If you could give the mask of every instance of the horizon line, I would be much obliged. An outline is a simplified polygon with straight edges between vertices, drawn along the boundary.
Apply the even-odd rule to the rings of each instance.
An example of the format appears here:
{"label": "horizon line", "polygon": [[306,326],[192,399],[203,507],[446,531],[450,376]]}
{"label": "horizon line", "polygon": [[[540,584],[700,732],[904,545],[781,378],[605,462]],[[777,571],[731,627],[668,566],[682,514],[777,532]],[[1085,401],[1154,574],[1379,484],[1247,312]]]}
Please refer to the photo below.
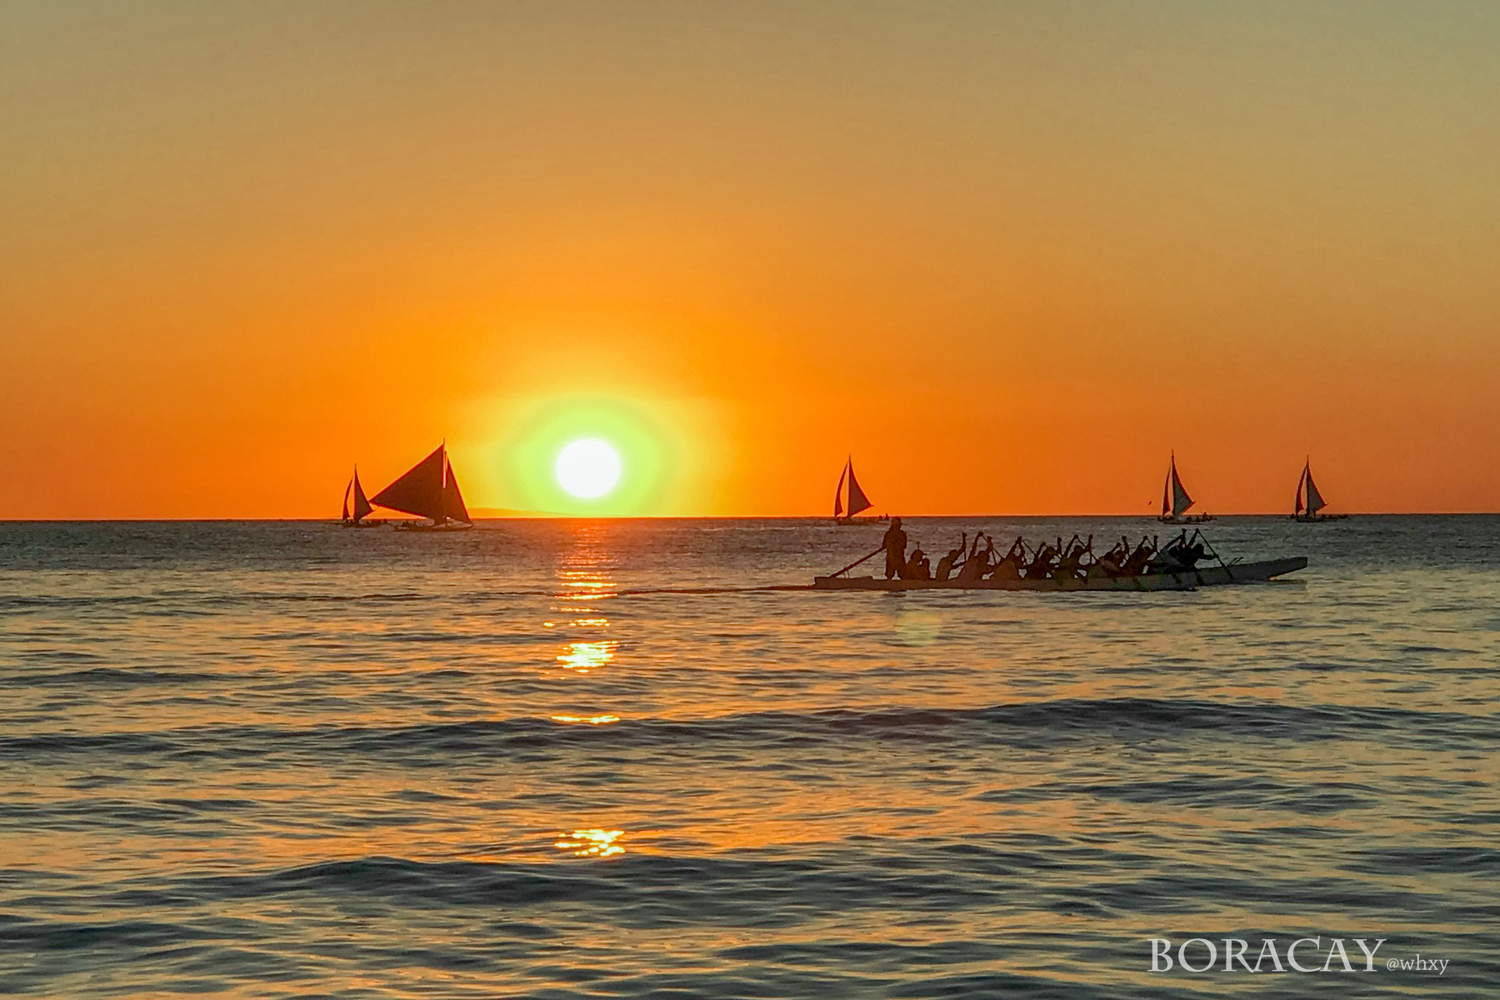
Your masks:
{"label": "horizon line", "polygon": [[[603,520],[796,520],[833,522],[830,515],[776,514],[599,514],[528,512],[523,514],[476,516],[471,523],[501,521]],[[227,517],[205,516],[170,517],[139,516],[135,517],[0,517],[0,524],[131,523],[275,523],[340,524],[338,517]],[[1169,527],[1202,527],[1205,523],[1177,524],[1159,522],[1156,515],[1125,513],[1050,513],[1044,514],[990,513],[938,514],[894,514],[904,520],[981,518],[994,519],[1122,519],[1155,521]],[[1340,519],[1362,517],[1439,517],[1500,516],[1500,510],[1461,510],[1457,511],[1398,511],[1344,512]],[[1270,518],[1294,520],[1294,515],[1275,512],[1237,512],[1213,515],[1215,520],[1226,518]],[[389,521],[420,521],[420,518],[384,518]],[[871,518],[870,525],[888,523]]]}

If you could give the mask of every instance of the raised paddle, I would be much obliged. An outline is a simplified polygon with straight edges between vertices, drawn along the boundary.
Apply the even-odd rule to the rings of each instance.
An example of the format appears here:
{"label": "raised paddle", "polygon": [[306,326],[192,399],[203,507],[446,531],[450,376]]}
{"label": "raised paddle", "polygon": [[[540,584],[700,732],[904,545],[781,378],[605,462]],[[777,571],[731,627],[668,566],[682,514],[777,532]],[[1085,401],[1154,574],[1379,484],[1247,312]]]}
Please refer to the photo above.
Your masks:
{"label": "raised paddle", "polygon": [[1219,563],[1231,580],[1235,580],[1230,564],[1226,563],[1209,541],[1202,533],[1200,529],[1195,529],[1194,538],[1201,539],[1208,554],[1212,555]]}

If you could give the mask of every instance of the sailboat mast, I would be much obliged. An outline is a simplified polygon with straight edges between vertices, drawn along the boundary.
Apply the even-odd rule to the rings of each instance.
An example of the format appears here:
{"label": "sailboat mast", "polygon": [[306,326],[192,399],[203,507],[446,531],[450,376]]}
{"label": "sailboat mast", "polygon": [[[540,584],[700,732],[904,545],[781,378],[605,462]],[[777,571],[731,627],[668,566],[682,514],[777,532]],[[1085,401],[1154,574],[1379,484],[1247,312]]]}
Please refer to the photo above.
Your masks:
{"label": "sailboat mast", "polygon": [[444,498],[450,474],[449,463],[446,453],[446,440],[444,439],[439,449],[441,457],[439,462],[440,470],[439,486],[436,498],[436,508],[438,513],[434,519],[434,525],[441,525],[448,521],[444,503]]}

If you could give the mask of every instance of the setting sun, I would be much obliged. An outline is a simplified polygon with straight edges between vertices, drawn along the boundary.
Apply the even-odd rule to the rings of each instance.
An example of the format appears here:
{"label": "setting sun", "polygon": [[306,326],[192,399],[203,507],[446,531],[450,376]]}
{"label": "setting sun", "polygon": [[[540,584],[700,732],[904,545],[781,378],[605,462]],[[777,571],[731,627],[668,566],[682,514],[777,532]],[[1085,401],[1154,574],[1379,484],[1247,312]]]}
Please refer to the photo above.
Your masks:
{"label": "setting sun", "polygon": [[554,468],[558,484],[572,496],[583,499],[591,499],[605,496],[614,489],[620,479],[622,468],[619,455],[609,444],[597,439],[581,439],[568,444],[558,455]]}

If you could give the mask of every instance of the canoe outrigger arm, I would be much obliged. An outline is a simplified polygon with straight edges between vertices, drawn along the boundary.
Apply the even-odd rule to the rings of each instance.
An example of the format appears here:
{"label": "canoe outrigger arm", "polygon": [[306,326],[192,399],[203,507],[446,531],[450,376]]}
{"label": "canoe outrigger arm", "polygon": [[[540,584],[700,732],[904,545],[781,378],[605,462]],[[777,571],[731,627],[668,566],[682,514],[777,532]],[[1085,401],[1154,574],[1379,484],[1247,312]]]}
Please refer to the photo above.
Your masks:
{"label": "canoe outrigger arm", "polygon": [[884,551],[884,545],[832,574],[830,578],[835,578],[839,577]]}

